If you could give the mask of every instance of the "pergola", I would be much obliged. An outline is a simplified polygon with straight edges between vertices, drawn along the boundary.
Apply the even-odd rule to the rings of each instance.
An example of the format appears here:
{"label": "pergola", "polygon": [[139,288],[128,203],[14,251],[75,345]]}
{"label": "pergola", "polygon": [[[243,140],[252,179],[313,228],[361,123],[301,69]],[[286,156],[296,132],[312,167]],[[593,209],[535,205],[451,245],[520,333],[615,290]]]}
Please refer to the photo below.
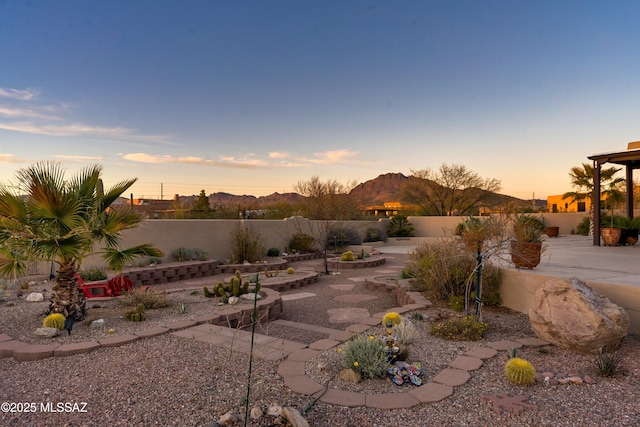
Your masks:
{"label": "pergola", "polygon": [[640,169],[640,141],[636,142],[629,142],[627,151],[597,154],[587,157],[593,161],[594,177],[594,182],[592,197],[592,202],[594,214],[594,224],[593,245],[600,246],[600,235],[601,203],[600,196],[601,192],[600,179],[601,165],[607,163],[611,163],[625,166],[626,179],[626,213],[629,218],[633,218],[634,207],[633,204],[633,169]]}

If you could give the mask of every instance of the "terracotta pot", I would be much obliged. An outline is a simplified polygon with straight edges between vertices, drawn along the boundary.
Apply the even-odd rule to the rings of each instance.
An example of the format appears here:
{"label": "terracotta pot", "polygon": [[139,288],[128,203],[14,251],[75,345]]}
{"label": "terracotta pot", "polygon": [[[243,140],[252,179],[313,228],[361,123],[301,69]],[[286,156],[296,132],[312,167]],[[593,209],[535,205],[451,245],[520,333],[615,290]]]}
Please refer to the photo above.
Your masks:
{"label": "terracotta pot", "polygon": [[548,237],[558,237],[559,233],[559,227],[557,226],[550,226],[546,227],[546,233]]}
{"label": "terracotta pot", "polygon": [[534,269],[540,262],[542,246],[542,242],[529,242],[511,241],[511,259],[514,265],[518,268]]}
{"label": "terracotta pot", "polygon": [[639,230],[634,228],[635,229],[623,229],[621,235],[621,241],[620,243],[624,245],[634,245],[637,243],[639,236]]}
{"label": "terracotta pot", "polygon": [[622,228],[610,228],[604,227],[606,228],[601,228],[601,235],[604,246],[615,246],[619,244],[622,233]]}

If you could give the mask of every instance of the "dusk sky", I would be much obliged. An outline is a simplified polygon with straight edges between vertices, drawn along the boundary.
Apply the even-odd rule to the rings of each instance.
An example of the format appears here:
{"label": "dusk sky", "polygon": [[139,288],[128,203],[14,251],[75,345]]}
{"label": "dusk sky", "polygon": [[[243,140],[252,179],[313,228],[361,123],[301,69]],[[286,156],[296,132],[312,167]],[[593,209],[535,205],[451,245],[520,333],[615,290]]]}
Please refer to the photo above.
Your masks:
{"label": "dusk sky", "polygon": [[526,1],[510,0],[380,1],[230,0],[224,1],[0,0],[0,182],[12,181],[17,170],[45,159],[62,162],[70,174],[94,162],[103,166],[106,188],[125,178],[139,178],[132,190],[134,197],[169,197],[221,191],[259,196],[293,191],[294,184],[317,175],[323,180],[364,182],[385,173],[437,168],[444,163],[463,164],[483,177],[501,180],[503,193],[527,200],[570,191],[569,168],[588,161],[588,155],[626,149],[628,142],[640,140],[640,11],[639,1]]}

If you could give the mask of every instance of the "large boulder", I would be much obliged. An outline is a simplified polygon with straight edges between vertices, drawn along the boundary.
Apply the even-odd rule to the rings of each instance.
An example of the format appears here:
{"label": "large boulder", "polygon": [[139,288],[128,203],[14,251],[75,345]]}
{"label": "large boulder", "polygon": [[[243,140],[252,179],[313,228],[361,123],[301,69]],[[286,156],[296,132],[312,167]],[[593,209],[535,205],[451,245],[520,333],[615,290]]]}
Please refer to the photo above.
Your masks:
{"label": "large boulder", "polygon": [[596,353],[602,350],[616,349],[626,335],[630,322],[629,317],[623,308],[616,305],[607,298],[596,293],[580,279],[576,278],[564,279],[557,278],[548,281],[540,288],[536,292],[530,307],[529,314],[532,329],[539,338],[560,346],[588,353]]}

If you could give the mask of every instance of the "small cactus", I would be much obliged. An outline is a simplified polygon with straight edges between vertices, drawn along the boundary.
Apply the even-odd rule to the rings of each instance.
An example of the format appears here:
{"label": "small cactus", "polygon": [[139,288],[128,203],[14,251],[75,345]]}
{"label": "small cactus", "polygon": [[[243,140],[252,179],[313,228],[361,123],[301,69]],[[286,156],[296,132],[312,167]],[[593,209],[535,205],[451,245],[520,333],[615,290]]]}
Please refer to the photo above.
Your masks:
{"label": "small cactus", "polygon": [[294,273],[294,269],[293,267],[289,267],[287,270],[287,274],[292,274]]}
{"label": "small cactus", "polygon": [[126,311],[124,316],[126,320],[131,321],[138,322],[146,320],[146,315],[144,311],[145,309],[144,304],[141,303],[136,306],[136,308],[132,310]]}
{"label": "small cactus", "polygon": [[49,315],[44,319],[43,324],[44,327],[50,327],[62,330],[64,329],[64,323],[66,319],[64,315],[60,313],[54,313]]}
{"label": "small cactus", "polygon": [[204,291],[204,297],[209,298],[211,298],[213,296],[209,290],[205,285],[203,289]]}
{"label": "small cactus", "polygon": [[505,365],[505,376],[513,383],[519,385],[531,385],[535,381],[536,371],[532,364],[528,361],[517,357],[514,357],[509,359]]}

